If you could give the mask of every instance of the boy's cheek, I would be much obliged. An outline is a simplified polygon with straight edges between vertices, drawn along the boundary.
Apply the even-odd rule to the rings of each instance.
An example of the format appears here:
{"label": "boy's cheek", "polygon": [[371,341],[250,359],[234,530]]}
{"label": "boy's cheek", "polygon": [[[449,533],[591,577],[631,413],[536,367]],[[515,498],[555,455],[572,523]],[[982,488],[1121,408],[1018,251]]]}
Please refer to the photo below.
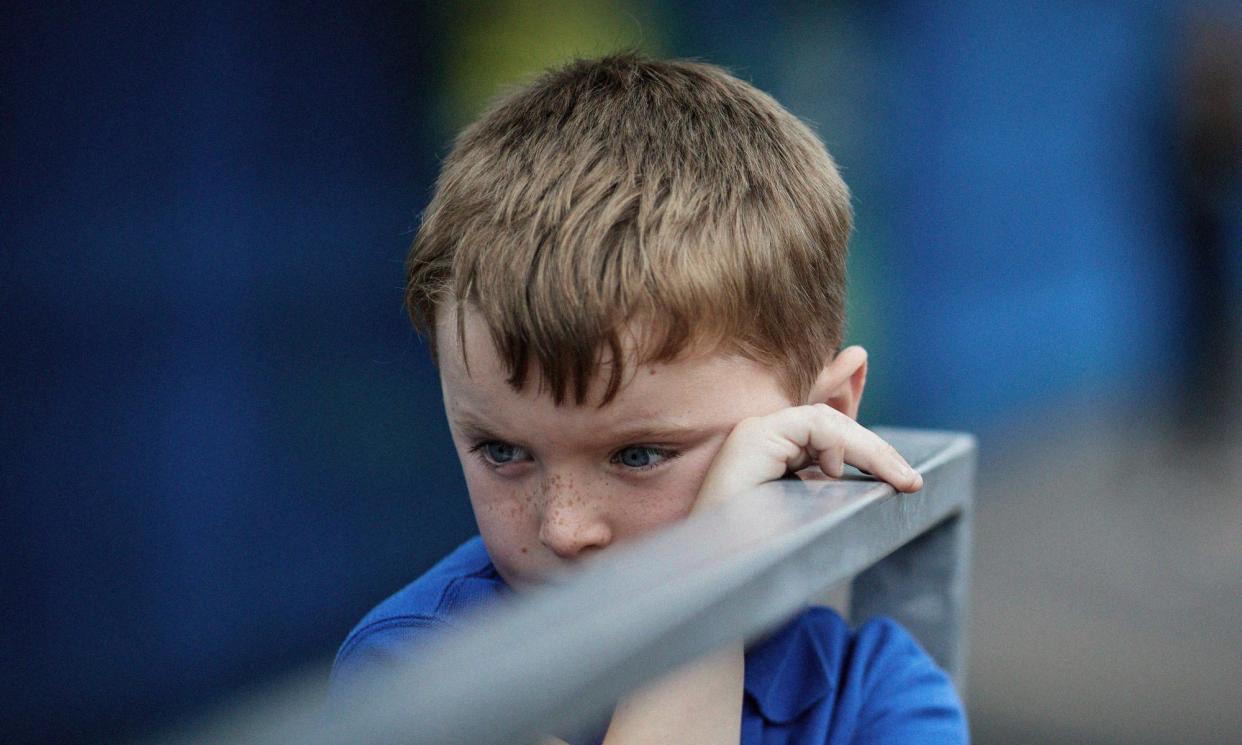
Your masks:
{"label": "boy's cheek", "polygon": [[[539,539],[540,492],[536,480],[499,483],[488,474],[479,472],[479,464],[462,462],[473,513],[489,553],[505,580],[515,586],[531,582],[546,558],[547,551]],[[723,443],[722,437],[684,453],[662,478],[640,479],[633,482],[597,483],[591,491],[600,490],[584,496],[609,520],[613,544],[637,537],[685,518],[693,508],[703,481]]]}
{"label": "boy's cheek", "polygon": [[488,548],[498,551],[511,549],[518,554],[529,554],[533,548],[529,544],[538,540],[537,508],[534,494],[520,488],[501,488],[484,478],[471,478],[466,478],[472,510]]}
{"label": "boy's cheek", "polygon": [[664,478],[647,485],[641,485],[629,495],[624,509],[626,520],[625,530],[621,531],[626,537],[634,537],[657,529],[687,517],[695,504],[701,486],[719,448],[706,446],[684,454],[673,464],[669,474]]}
{"label": "boy's cheek", "polygon": [[500,574],[511,587],[519,588],[530,585],[537,575],[543,552],[538,533],[536,494],[532,487],[498,483],[487,474],[477,472],[478,464],[464,464],[465,479],[474,516],[488,553]]}
{"label": "boy's cheek", "polygon": [[537,528],[530,528],[519,525],[500,511],[475,508],[476,521],[487,551],[499,573],[511,587],[522,589],[538,581],[543,552],[538,537]]}

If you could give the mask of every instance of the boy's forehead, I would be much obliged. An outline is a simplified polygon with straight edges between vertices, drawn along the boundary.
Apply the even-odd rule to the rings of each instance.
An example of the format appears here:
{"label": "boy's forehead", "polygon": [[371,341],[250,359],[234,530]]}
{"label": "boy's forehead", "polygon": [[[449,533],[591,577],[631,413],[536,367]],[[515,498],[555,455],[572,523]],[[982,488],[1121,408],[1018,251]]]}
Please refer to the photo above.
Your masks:
{"label": "boy's forehead", "polygon": [[489,331],[481,315],[467,308],[462,319],[464,338],[458,339],[456,310],[441,314],[437,336],[438,351],[447,412],[455,421],[485,425],[492,422],[513,427],[524,427],[528,422],[506,420],[529,417],[529,424],[552,422],[588,422],[592,428],[622,431],[658,422],[670,426],[712,426],[716,419],[727,419],[720,405],[720,395],[747,395],[747,388],[780,388],[775,375],[746,359],[718,352],[688,355],[669,362],[627,364],[622,384],[613,400],[599,407],[607,381],[609,361],[605,359],[590,384],[586,401],[579,405],[569,401],[554,406],[537,370],[532,370],[524,387],[516,391],[509,383],[509,372],[493,345]]}
{"label": "boy's forehead", "polygon": [[[514,395],[528,395],[542,390],[543,374],[533,360],[526,376],[527,384],[520,393],[507,384],[511,373],[494,344],[491,331],[481,313],[467,305],[461,310],[460,334],[458,318],[459,311],[456,302],[443,301],[437,315],[436,346],[442,374],[462,386],[490,393],[502,388]],[[623,390],[637,380],[640,369],[649,377],[673,370],[685,363],[710,356],[717,345],[691,341],[675,360],[649,363],[644,359],[650,349],[649,344],[660,338],[659,326],[641,314],[627,323],[618,337],[623,367],[621,385]],[[603,398],[614,362],[611,349],[603,348],[589,387],[586,403],[593,406]],[[667,375],[659,380],[667,382]]]}
{"label": "boy's forehead", "polygon": [[[464,313],[461,338],[457,334],[456,317],[448,317],[437,335],[438,352],[442,379],[454,398],[451,403],[462,409],[488,407],[508,402],[541,400],[550,397],[542,375],[532,361],[523,389],[517,390],[509,382],[510,372],[492,342],[489,330],[479,314],[468,309]],[[667,374],[676,371],[677,363],[634,364],[632,357],[626,366],[620,389],[612,400],[602,406],[596,405],[602,399],[612,361],[605,357],[591,379],[586,400],[580,405],[568,400],[556,408],[566,411],[589,409],[612,415],[607,418],[644,417],[654,413],[652,395],[667,386],[674,384],[679,376]]]}

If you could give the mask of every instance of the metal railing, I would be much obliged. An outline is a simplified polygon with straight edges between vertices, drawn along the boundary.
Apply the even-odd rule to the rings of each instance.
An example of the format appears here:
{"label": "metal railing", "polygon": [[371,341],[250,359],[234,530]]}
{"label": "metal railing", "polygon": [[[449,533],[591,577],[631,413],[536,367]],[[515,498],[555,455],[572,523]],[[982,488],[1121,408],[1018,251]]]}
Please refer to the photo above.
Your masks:
{"label": "metal railing", "polygon": [[563,584],[494,605],[417,653],[402,670],[378,672],[337,697],[332,716],[324,716],[320,684],[307,681],[281,688],[221,714],[183,734],[161,740],[168,743],[327,744],[463,743],[480,745],[532,741],[542,732],[582,733],[598,725],[618,699],[632,689],[731,640],[756,637],[788,619],[827,588],[852,578],[851,621],[884,614],[904,625],[963,688],[971,510],[975,464],[975,441],[967,434],[877,428],[924,477],[924,489],[907,496],[853,471],[842,480],[788,480],[767,484],[722,509],[694,517],[602,555]]}

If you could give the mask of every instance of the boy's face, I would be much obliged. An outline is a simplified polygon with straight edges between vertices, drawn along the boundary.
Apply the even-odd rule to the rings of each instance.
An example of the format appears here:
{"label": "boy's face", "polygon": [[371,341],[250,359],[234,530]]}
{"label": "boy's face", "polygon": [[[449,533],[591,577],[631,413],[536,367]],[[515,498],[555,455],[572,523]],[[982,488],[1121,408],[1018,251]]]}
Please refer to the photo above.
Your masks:
{"label": "boy's face", "polygon": [[509,585],[520,590],[537,584],[604,549],[688,515],[712,460],[734,426],[744,418],[768,414],[793,404],[772,371],[734,354],[705,354],[669,363],[627,367],[625,383],[608,406],[596,406],[605,383],[597,375],[584,405],[555,404],[549,392],[539,390],[537,376],[519,393],[510,388],[504,366],[493,347],[486,327],[475,311],[465,311],[465,345],[470,367],[468,375],[457,340],[455,312],[445,302],[438,327],[440,369],[446,414],[461,462],[478,526],[494,565]]}

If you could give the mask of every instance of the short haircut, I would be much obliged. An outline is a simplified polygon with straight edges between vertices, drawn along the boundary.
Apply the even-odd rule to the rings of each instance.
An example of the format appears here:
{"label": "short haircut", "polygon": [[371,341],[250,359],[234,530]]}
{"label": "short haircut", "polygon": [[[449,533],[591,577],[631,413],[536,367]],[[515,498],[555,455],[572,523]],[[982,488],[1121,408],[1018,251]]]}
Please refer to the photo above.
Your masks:
{"label": "short haircut", "polygon": [[[715,66],[686,60],[651,60],[627,53],[569,63],[498,99],[483,116],[460,133],[444,164],[407,261],[406,308],[436,355],[436,310],[446,299],[456,303],[460,344],[462,311],[468,306],[482,315],[515,390],[523,389],[532,365],[559,405],[570,395],[582,405],[593,378],[608,366],[608,384],[599,405],[609,402],[622,384],[627,356],[632,364],[671,361],[691,348],[727,349],[773,368],[789,395],[800,403],[843,336],[846,250],[852,222],[849,193],[826,149],[810,129],[768,95]],[[636,323],[645,331],[636,352],[622,344]]]}

